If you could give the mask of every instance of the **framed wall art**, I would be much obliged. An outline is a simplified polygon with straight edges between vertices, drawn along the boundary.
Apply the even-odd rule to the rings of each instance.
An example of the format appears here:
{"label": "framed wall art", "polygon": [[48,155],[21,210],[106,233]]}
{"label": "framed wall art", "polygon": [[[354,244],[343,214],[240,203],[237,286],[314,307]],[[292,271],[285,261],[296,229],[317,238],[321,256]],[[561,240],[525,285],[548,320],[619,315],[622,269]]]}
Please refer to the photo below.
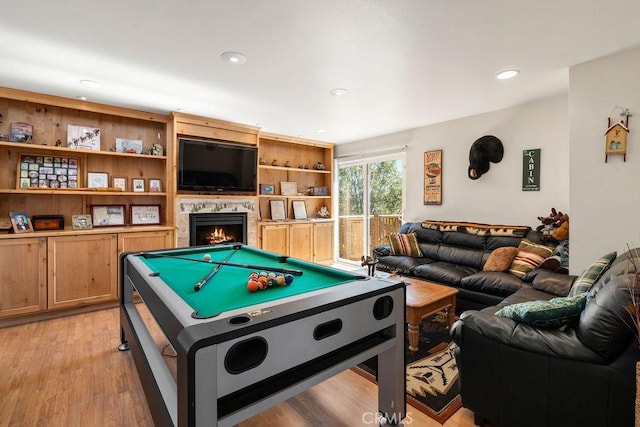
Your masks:
{"label": "framed wall art", "polygon": [[143,150],[143,140],[137,140],[121,138],[116,138],[116,151],[120,153],[130,153],[141,154]]}
{"label": "framed wall art", "polygon": [[284,200],[270,200],[271,219],[277,221],[284,221],[286,218],[286,208]]}
{"label": "framed wall art", "polygon": [[100,129],[91,127],[72,125],[68,125],[67,132],[67,147],[72,148],[93,150],[96,151],[100,151]]}
{"label": "framed wall art", "polygon": [[156,225],[161,223],[160,212],[160,205],[130,205],[130,225]]}
{"label": "framed wall art", "polygon": [[121,226],[125,225],[125,220],[126,218],[125,213],[126,209],[125,205],[91,205],[91,218],[93,227],[98,227]]}
{"label": "framed wall art", "polygon": [[133,179],[132,180],[132,191],[135,192],[145,192],[145,179],[141,178],[135,178]]}
{"label": "framed wall art", "polygon": [[150,177],[149,182],[149,192],[160,192],[162,191],[161,184],[161,180],[159,179],[151,179]]}
{"label": "framed wall art", "polygon": [[109,184],[108,173],[102,172],[88,172],[87,177],[87,188],[108,188]]}
{"label": "framed wall art", "polygon": [[79,158],[73,157],[66,157],[44,156],[20,154],[17,169],[17,189],[48,188],[59,189],[74,188],[78,188],[78,176]]}
{"label": "framed wall art", "polygon": [[442,149],[424,152],[424,205],[442,205]]}
{"label": "framed wall art", "polygon": [[118,189],[122,191],[127,191],[127,178],[125,177],[113,177],[112,183],[112,187]]}
{"label": "framed wall art", "polygon": [[9,214],[12,226],[13,232],[18,233],[33,232],[34,230],[30,219],[26,213],[22,212],[10,212]]}
{"label": "framed wall art", "polygon": [[74,230],[77,230],[92,229],[92,219],[91,215],[73,215],[72,218],[72,226]]}
{"label": "framed wall art", "polygon": [[297,183],[295,182],[282,182],[280,183],[281,189],[281,195],[286,196],[293,196],[297,195]]}
{"label": "framed wall art", "polygon": [[294,216],[294,219],[299,220],[304,220],[308,219],[305,200],[293,200],[292,203],[293,212]]}

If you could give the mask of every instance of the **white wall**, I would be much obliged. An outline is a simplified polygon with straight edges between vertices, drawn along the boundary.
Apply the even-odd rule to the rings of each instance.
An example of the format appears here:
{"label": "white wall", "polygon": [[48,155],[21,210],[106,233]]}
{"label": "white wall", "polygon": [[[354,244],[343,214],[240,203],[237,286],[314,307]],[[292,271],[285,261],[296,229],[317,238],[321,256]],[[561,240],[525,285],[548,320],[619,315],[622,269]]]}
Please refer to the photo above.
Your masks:
{"label": "white wall", "polygon": [[[407,144],[407,197],[405,221],[420,221],[425,219],[470,221],[498,224],[529,225],[535,228],[539,223],[537,216],[549,214],[551,207],[564,211],[569,210],[568,95],[561,95],[529,104],[414,129],[361,141],[336,146],[336,157],[362,152],[366,153]],[[502,162],[491,165],[490,170],[478,180],[470,180],[467,175],[470,147],[477,138],[488,134],[494,135],[503,141],[505,152]],[[423,157],[426,150],[443,149],[443,187],[442,206],[424,206],[423,201],[424,170]],[[522,191],[522,150],[541,148],[541,191]]]}
{"label": "white wall", "polygon": [[[571,273],[578,273],[596,259],[608,251],[617,250],[619,254],[625,250],[628,243],[631,247],[640,246],[640,158],[640,79],[637,74],[640,69],[640,46],[619,53],[572,67],[570,71],[569,109],[570,125],[570,193]],[[608,118],[616,106],[628,108],[633,116],[629,120],[630,129],[626,160],[621,156],[610,156],[606,164],[604,157],[605,133]],[[615,120],[620,120],[619,111],[615,111]]]}

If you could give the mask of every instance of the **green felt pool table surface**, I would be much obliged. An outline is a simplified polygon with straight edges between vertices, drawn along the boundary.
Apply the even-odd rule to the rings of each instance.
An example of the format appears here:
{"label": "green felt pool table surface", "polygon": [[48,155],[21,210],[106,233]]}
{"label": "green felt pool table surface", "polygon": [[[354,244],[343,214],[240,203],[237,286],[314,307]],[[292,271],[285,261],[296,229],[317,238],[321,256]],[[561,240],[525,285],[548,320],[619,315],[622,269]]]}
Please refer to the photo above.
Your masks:
{"label": "green felt pool table surface", "polygon": [[[363,276],[285,256],[286,262],[282,262],[283,256],[244,245],[219,245],[213,246],[146,252],[142,258],[144,263],[155,273],[195,311],[198,317],[205,318],[227,311],[251,306],[330,287],[361,279]],[[268,267],[292,269],[302,271],[302,275],[293,276],[293,281],[290,285],[251,292],[246,289],[251,271],[269,271]],[[205,254],[210,254],[211,260],[221,262],[231,255],[227,262],[231,263],[264,266],[263,270],[223,265],[211,279],[198,291],[194,291],[194,286],[217,266],[218,264],[203,262]]]}

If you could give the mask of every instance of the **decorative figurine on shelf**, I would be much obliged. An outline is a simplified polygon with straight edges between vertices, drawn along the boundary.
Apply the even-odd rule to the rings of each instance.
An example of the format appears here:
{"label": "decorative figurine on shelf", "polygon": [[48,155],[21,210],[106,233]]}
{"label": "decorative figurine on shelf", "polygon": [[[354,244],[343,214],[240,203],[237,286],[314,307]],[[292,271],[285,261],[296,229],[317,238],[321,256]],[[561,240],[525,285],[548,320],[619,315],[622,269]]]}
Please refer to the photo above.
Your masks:
{"label": "decorative figurine on shelf", "polygon": [[308,165],[304,164],[302,164],[297,167],[300,169],[309,169]]}
{"label": "decorative figurine on shelf", "polygon": [[260,159],[259,157],[259,164],[262,165],[266,165],[266,163],[267,163],[265,159],[261,157]]}
{"label": "decorative figurine on shelf", "polygon": [[157,143],[154,143],[151,148],[151,155],[158,156],[163,156],[164,152],[163,146]]}
{"label": "decorative figurine on shelf", "polygon": [[324,206],[317,212],[318,217],[323,218],[329,218],[330,214],[327,207],[325,206]]}
{"label": "decorative figurine on shelf", "polygon": [[292,165],[290,161],[287,160],[284,164],[285,165],[283,166],[288,168],[292,166],[290,165]]}
{"label": "decorative figurine on shelf", "polygon": [[375,275],[375,271],[376,265],[379,261],[378,259],[373,259],[372,257],[368,256],[362,256],[361,261],[361,266],[365,266],[366,265],[368,269],[368,275],[369,277],[373,277]]}
{"label": "decorative figurine on shelf", "polygon": [[318,162],[314,165],[314,169],[317,170],[325,170],[325,167],[322,162]]}
{"label": "decorative figurine on shelf", "polygon": [[273,160],[271,165],[274,166],[279,166],[279,161],[276,159]]}

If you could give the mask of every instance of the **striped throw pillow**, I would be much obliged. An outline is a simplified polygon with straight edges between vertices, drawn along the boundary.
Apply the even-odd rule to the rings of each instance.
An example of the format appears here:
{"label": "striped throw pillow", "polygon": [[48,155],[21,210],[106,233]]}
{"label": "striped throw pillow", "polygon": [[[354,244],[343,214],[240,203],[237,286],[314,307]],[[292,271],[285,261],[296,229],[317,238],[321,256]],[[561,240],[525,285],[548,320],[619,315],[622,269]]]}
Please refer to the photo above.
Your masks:
{"label": "striped throw pillow", "polygon": [[568,295],[569,297],[576,296],[584,292],[588,292],[591,288],[609,268],[617,256],[617,252],[612,252],[601,257],[589,266],[574,282]]}
{"label": "striped throw pillow", "polygon": [[518,247],[518,252],[511,264],[508,271],[512,274],[519,278],[523,277],[527,273],[539,266],[545,259],[553,254],[553,248],[542,245],[536,244],[525,238],[523,238]]}
{"label": "striped throw pillow", "polygon": [[410,233],[406,234],[393,234],[389,235],[390,255],[401,255],[413,257],[424,257],[419,247],[417,242],[416,233]]}

